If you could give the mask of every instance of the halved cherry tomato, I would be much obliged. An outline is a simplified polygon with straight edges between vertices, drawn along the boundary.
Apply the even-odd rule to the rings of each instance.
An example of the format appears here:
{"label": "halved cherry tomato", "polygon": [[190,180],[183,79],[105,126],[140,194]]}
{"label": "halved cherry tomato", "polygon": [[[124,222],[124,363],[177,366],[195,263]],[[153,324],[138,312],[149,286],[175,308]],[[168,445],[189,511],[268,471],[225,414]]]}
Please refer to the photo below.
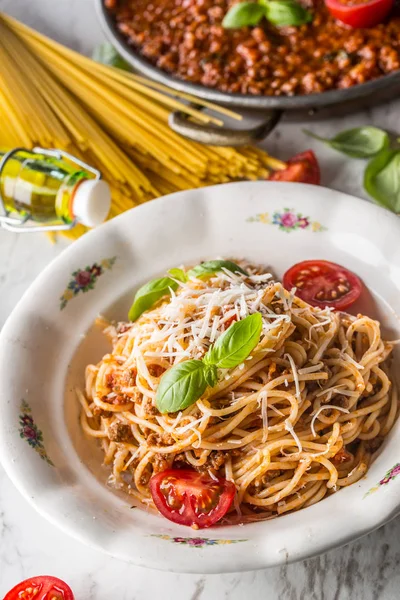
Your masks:
{"label": "halved cherry tomato", "polygon": [[236,490],[234,484],[222,478],[213,479],[206,475],[193,470],[168,469],[154,475],[150,480],[149,486],[155,504],[162,515],[173,522],[197,528],[204,528],[212,526],[224,516],[232,504]]}
{"label": "halved cherry tomato", "polygon": [[320,168],[316,156],[312,150],[308,150],[294,156],[287,161],[287,167],[284,169],[279,171],[275,171],[269,176],[269,180],[278,181],[300,182],[318,185],[320,184]]}
{"label": "halved cherry tomato", "polygon": [[74,600],[74,596],[72,591],[68,585],[63,581],[55,577],[49,576],[40,576],[36,577],[32,577],[20,583],[7,593],[3,600]]}
{"label": "halved cherry tomato", "polygon": [[313,306],[324,308],[328,306],[334,309],[341,310],[348,307],[356,301],[360,295],[362,290],[362,284],[359,278],[353,273],[340,265],[324,260],[308,260],[296,264],[286,271],[283,277],[283,284],[286,289],[297,288],[296,295]]}
{"label": "halved cherry tomato", "polygon": [[325,0],[326,6],[333,17],[346,24],[354,28],[365,28],[372,27],[382,22],[390,12],[394,4],[394,0]]}

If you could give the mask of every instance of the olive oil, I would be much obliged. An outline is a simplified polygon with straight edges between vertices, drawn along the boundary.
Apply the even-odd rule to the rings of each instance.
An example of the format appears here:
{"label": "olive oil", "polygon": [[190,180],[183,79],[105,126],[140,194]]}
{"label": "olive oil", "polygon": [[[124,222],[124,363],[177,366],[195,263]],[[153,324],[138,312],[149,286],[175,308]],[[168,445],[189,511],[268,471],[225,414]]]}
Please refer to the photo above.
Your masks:
{"label": "olive oil", "polygon": [[[110,192],[108,186],[103,180],[95,179],[92,173],[63,158],[57,158],[36,150],[32,151],[22,149],[16,151],[4,162],[0,175],[0,192],[6,212],[12,216],[17,215],[23,219],[27,219],[44,224],[58,221],[70,225],[76,222],[92,227],[105,220],[109,211],[110,201]],[[0,149],[0,162],[8,150]]]}

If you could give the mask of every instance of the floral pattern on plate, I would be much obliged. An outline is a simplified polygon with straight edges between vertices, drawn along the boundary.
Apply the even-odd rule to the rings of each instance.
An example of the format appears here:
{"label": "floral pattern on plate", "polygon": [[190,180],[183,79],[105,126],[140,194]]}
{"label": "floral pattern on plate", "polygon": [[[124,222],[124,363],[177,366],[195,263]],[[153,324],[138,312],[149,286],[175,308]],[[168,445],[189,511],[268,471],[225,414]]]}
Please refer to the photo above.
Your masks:
{"label": "floral pattern on plate", "polygon": [[50,465],[55,466],[48,456],[43,441],[43,436],[42,432],[35,423],[32,415],[32,411],[28,403],[24,400],[22,400],[20,409],[19,422],[20,427],[19,432],[21,438],[26,440],[31,447],[37,452],[42,459]]}
{"label": "floral pattern on plate", "polygon": [[195,548],[203,548],[207,546],[226,545],[238,543],[248,541],[245,539],[217,539],[194,537],[174,537],[164,534],[154,534],[150,537],[156,537],[167,541],[171,541],[177,544],[189,546]]}
{"label": "floral pattern on plate", "polygon": [[276,211],[274,212],[271,218],[268,212],[258,214],[247,219],[247,222],[256,222],[278,226],[280,230],[287,232],[298,230],[308,230],[315,232],[325,231],[327,228],[322,225],[317,221],[313,221],[310,216],[306,216],[301,213],[296,213],[294,209],[284,208],[282,212]]}
{"label": "floral pattern on plate", "polygon": [[391,481],[395,479],[400,473],[400,463],[396,463],[391,469],[387,471],[384,477],[373,487],[366,493],[364,497],[365,497],[376,491],[382,486],[387,484]]}
{"label": "floral pattern on plate", "polygon": [[80,292],[86,293],[90,290],[94,289],[96,283],[99,277],[107,271],[112,269],[117,258],[115,256],[111,258],[103,259],[100,263],[96,263],[83,269],[78,269],[72,273],[72,278],[69,282],[65,290],[60,298],[60,310],[64,309],[69,301],[73,298]]}

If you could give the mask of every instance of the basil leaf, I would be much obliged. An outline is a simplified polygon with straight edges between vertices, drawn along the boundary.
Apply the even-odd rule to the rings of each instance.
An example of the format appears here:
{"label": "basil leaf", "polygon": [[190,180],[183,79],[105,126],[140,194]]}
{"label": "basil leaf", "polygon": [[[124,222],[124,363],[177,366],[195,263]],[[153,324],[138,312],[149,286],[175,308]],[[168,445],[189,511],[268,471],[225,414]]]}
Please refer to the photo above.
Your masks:
{"label": "basil leaf", "polygon": [[204,375],[208,386],[213,387],[216,385],[217,381],[217,368],[215,365],[211,364],[204,363]]}
{"label": "basil leaf", "polygon": [[262,318],[260,313],[255,313],[238,322],[233,323],[217,340],[213,347],[209,349],[204,358],[204,362],[209,365],[215,365],[219,368],[225,368],[230,369],[235,367],[244,361],[249,355],[259,341],[262,329]]}
{"label": "basil leaf", "polygon": [[297,26],[311,22],[313,18],[311,13],[294,0],[264,0],[262,3],[265,9],[265,14],[268,21],[274,25],[279,27],[284,26]]}
{"label": "basil leaf", "polygon": [[234,273],[238,272],[244,275],[248,275],[249,274],[245,271],[235,263],[231,261],[219,260],[210,261],[204,262],[190,270],[188,273],[189,277],[193,276],[199,278],[210,275],[220,271],[224,268]]}
{"label": "basil leaf", "polygon": [[246,26],[253,26],[258,24],[261,19],[265,16],[265,7],[255,2],[241,2],[231,7],[225,16],[222,22],[222,26],[227,29],[232,28],[240,28]]}
{"label": "basil leaf", "polygon": [[127,71],[131,71],[131,67],[119,54],[112,44],[107,42],[98,45],[95,48],[92,55],[92,59],[98,62],[106,65],[115,67]]}
{"label": "basil leaf", "polygon": [[353,158],[369,158],[376,155],[382,150],[389,147],[390,142],[389,135],[384,130],[370,126],[365,126],[343,131],[331,139],[318,136],[307,130],[303,130],[306,134],[316,139],[324,142],[333,148]]}
{"label": "basil leaf", "polygon": [[175,291],[178,287],[178,283],[167,277],[153,280],[147,283],[138,290],[134,298],[134,301],[129,311],[128,315],[129,321],[135,321],[140,317],[142,313],[152,307],[160,299],[165,296],[170,295],[170,289]]}
{"label": "basil leaf", "polygon": [[385,149],[369,162],[366,168],[364,176],[364,186],[369,195],[379,204],[398,214],[400,211],[400,150],[391,150]]}
{"label": "basil leaf", "polygon": [[182,269],[177,268],[173,268],[169,270],[168,269],[168,274],[173,278],[184,283],[188,280],[188,278],[186,274]]}
{"label": "basil leaf", "polygon": [[186,408],[192,404],[202,396],[207,386],[207,382],[205,376],[205,370],[202,361],[198,360],[189,360],[172,367],[162,376],[156,394],[156,406],[161,413],[175,412]]}

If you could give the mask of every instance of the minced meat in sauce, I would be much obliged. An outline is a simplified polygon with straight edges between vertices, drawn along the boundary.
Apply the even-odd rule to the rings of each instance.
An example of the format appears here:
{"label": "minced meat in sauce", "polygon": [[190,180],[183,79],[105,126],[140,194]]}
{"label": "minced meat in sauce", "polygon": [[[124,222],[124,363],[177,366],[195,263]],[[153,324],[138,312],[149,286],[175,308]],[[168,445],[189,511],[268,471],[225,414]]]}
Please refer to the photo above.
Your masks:
{"label": "minced meat in sauce", "polygon": [[353,29],[335,20],[327,10],[323,0],[302,0],[302,4],[314,15],[312,23],[296,27],[275,27],[264,20],[256,27],[245,27],[235,30],[223,28],[221,24],[224,16],[236,0],[106,0],[106,4],[114,14],[120,30],[140,53],[159,68],[182,79],[226,92],[260,95],[291,96],[323,92],[330,89],[346,88],[371,80],[400,69],[400,10],[396,7],[385,23],[366,29]]}

